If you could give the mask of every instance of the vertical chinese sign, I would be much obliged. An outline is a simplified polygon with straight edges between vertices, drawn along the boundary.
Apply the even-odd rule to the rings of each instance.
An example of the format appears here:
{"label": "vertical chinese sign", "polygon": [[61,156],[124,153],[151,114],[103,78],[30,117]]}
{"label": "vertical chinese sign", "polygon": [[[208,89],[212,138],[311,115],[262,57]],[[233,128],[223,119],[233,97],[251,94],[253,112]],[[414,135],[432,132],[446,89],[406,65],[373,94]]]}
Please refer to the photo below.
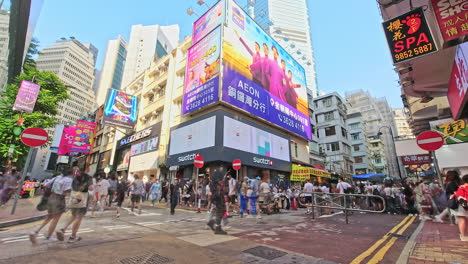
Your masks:
{"label": "vertical chinese sign", "polygon": [[444,46],[451,46],[447,42],[464,36],[468,34],[468,0],[432,0],[432,5],[436,16],[440,31],[443,37],[445,44]]}
{"label": "vertical chinese sign", "polygon": [[39,93],[40,87],[40,85],[26,80],[23,80],[18,91],[18,92],[13,108],[13,110],[26,112],[27,113],[32,113]]}
{"label": "vertical chinese sign", "polygon": [[399,63],[438,51],[436,46],[425,17],[423,8],[421,7],[387,21],[383,22],[383,27],[394,64]]}
{"label": "vertical chinese sign", "polygon": [[182,110],[184,114],[191,112],[219,100],[218,92],[219,88],[220,60],[221,27],[218,27],[207,35],[188,50],[186,71],[185,75],[184,94]]}
{"label": "vertical chinese sign", "polygon": [[468,43],[463,43],[457,47],[455,58],[453,65],[449,83],[449,86],[447,95],[453,118],[457,119],[462,115],[467,107],[468,95]]}

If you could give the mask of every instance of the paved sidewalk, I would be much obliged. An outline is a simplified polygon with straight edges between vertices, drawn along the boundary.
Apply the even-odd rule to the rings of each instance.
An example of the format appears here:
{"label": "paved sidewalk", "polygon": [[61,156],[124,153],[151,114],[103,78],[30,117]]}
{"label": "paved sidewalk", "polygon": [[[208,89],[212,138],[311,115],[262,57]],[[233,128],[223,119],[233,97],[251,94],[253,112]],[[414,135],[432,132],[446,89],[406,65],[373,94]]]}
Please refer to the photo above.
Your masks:
{"label": "paved sidewalk", "polygon": [[409,264],[446,263],[467,263],[468,255],[468,242],[463,242],[459,240],[458,226],[445,223],[435,223],[431,221],[426,221],[415,240],[415,245],[412,251],[410,252],[408,262]]}
{"label": "paved sidewalk", "polygon": [[7,223],[14,222],[20,220],[41,216],[48,214],[46,211],[41,212],[36,210],[36,206],[39,202],[41,198],[40,196],[36,196],[33,198],[19,199],[17,204],[15,214],[13,215],[10,214],[14,200],[12,199],[7,203],[5,207],[0,208],[0,227],[5,225]]}

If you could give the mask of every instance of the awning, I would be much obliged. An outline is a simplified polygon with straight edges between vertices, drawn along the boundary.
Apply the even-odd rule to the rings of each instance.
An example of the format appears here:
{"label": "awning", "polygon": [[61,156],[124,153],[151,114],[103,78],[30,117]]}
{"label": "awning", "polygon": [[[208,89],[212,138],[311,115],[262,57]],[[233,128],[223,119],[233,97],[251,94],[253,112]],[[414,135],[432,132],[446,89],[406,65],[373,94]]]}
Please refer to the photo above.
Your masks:
{"label": "awning", "polygon": [[322,177],[331,178],[331,173],[327,171],[314,168],[306,166],[296,165],[298,164],[292,164],[292,171],[290,179],[292,181],[305,181],[305,180],[310,178],[311,175],[319,177]]}
{"label": "awning", "polygon": [[371,173],[367,174],[363,174],[353,175],[352,178],[357,179],[367,179],[373,176],[381,176],[385,177],[386,175],[384,174],[374,173]]}

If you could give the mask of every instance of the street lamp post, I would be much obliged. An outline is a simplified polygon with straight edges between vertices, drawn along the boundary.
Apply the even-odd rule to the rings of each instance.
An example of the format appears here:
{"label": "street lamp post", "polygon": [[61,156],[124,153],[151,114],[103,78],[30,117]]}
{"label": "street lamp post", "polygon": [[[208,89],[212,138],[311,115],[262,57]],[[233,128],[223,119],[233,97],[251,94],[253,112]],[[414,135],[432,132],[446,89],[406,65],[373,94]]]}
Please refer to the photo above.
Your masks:
{"label": "street lamp post", "polygon": [[[381,130],[382,128],[386,128],[390,131],[391,137],[393,141],[395,140],[395,138],[392,131],[391,127],[387,126],[384,126],[380,127],[377,135],[380,137],[382,134]],[[394,147],[394,151],[398,167],[398,174],[401,180],[403,179],[401,174],[399,161],[398,158],[396,151],[395,146]],[[393,143],[394,145],[394,141]]]}

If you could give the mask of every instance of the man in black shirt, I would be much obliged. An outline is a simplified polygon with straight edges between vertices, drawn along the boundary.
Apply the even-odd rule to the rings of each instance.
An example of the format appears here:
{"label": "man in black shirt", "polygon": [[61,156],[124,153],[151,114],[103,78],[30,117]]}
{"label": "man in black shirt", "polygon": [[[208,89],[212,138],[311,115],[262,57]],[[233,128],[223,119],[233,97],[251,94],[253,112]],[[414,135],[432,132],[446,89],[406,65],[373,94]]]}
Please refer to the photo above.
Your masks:
{"label": "man in black shirt", "polygon": [[174,215],[175,211],[175,207],[176,207],[179,200],[179,180],[177,179],[175,179],[173,183],[173,184],[170,185],[170,192],[171,212],[170,210],[171,215]]}

